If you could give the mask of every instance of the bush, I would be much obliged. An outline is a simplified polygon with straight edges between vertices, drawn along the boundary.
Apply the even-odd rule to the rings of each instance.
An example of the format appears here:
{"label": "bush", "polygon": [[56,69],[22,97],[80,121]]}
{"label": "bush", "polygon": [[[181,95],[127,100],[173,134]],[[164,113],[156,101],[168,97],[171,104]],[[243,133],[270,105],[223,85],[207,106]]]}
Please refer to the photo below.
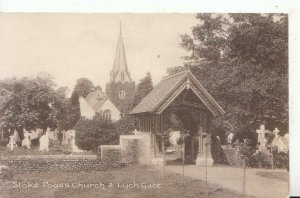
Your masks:
{"label": "bush", "polygon": [[276,151],[273,152],[274,162],[274,166],[277,168],[287,168],[289,171],[289,155],[288,153],[280,152],[279,153]]}
{"label": "bush", "polygon": [[96,114],[93,119],[88,119],[83,117],[79,119],[75,126],[76,136],[76,144],[80,149],[87,150],[95,150],[97,149],[99,145],[104,145],[117,144],[119,139],[119,135],[116,131],[114,126],[110,120],[105,119],[102,115],[98,114]]}
{"label": "bush", "polygon": [[258,152],[256,153],[255,153],[246,161],[247,165],[247,166],[251,167],[260,168],[271,168],[272,163],[270,154],[266,153]]}

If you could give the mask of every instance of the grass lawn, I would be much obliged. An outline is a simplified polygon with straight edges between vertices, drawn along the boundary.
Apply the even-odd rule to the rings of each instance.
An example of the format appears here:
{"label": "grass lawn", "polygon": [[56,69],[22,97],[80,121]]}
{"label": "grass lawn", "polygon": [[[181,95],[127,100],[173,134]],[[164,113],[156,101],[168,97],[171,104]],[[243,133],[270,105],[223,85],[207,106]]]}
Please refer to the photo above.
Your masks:
{"label": "grass lawn", "polygon": [[[224,189],[214,185],[208,185],[208,194],[206,194],[205,186],[205,182],[185,177],[183,181],[182,175],[172,174],[168,174],[164,177],[161,172],[151,167],[143,166],[134,166],[108,171],[102,171],[91,173],[82,172],[70,173],[31,173],[14,175],[11,181],[0,182],[1,186],[0,195],[1,198],[9,197],[13,198],[20,197],[26,197],[30,198],[37,197],[85,197],[109,197],[114,198],[121,197],[140,198],[145,197],[158,198],[169,197],[173,198],[194,197],[217,197],[228,198],[241,197],[240,194]],[[37,187],[28,186],[28,183],[32,185],[36,183]],[[99,188],[99,183],[101,183],[105,186]],[[88,184],[98,184],[93,186],[86,186]],[[86,185],[80,187],[79,182]],[[19,187],[17,182],[18,182],[24,187]],[[114,187],[108,187],[111,182]],[[60,184],[64,187],[54,186]],[[128,186],[132,188],[125,188]]]}
{"label": "grass lawn", "polygon": [[258,172],[257,175],[261,175],[260,176],[269,178],[274,179],[285,181],[288,181],[289,179],[289,174],[286,172],[277,172],[271,173],[273,172]]}

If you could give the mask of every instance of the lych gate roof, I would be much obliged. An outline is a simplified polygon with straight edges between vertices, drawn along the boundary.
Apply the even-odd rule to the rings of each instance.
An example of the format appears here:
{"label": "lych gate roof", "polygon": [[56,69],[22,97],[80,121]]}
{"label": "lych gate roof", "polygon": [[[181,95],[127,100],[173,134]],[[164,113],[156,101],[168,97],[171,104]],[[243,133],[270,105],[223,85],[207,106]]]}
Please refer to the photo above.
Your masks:
{"label": "lych gate roof", "polygon": [[210,110],[213,115],[217,115],[224,114],[224,111],[210,95],[200,83],[189,70],[185,70],[174,74],[170,76],[164,77],[145,98],[132,110],[131,114],[136,114],[148,112],[157,113],[161,113],[181,92],[187,88],[193,90],[198,97],[206,107]]}

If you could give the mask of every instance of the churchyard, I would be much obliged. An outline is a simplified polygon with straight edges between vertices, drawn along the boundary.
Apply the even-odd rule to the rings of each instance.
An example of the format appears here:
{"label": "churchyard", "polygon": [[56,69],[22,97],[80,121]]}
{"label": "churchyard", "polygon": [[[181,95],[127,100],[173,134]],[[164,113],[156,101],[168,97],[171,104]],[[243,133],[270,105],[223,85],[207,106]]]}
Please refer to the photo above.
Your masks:
{"label": "churchyard", "polygon": [[[54,78],[50,74],[40,73],[33,77],[6,78],[0,81],[0,197],[165,197],[244,197],[263,197],[281,198],[288,195],[289,161],[289,136],[287,62],[287,16],[278,14],[253,15],[235,14],[221,14],[217,17],[211,14],[198,14],[194,16],[199,24],[192,27],[192,35],[182,35],[180,47],[191,53],[179,67],[177,63],[164,68],[168,74],[153,85],[150,71],[136,84],[130,73],[125,54],[125,45],[121,22],[112,68],[106,68],[108,79],[103,89],[88,78],[77,76],[70,93],[67,87],[57,87]],[[256,42],[262,45],[257,49]],[[156,53],[153,57],[161,58]]]}

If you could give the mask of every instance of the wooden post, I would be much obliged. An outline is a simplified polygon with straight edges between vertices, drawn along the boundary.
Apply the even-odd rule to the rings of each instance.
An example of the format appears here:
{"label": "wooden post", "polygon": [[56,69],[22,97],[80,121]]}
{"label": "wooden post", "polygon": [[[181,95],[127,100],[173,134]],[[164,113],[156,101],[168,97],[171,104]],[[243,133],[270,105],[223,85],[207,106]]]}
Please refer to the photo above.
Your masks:
{"label": "wooden post", "polygon": [[162,140],[163,138],[162,145],[163,159],[163,175],[165,178],[165,153],[164,140],[164,134],[163,136]]}
{"label": "wooden post", "polygon": [[208,195],[208,180],[207,182],[208,179],[208,175],[207,177],[208,173],[207,166],[208,166],[207,162],[208,148],[207,149],[208,145],[209,144],[205,143],[205,148],[206,146],[205,153],[205,179],[206,185],[205,185],[207,197]]}
{"label": "wooden post", "polygon": [[246,174],[246,160],[244,157],[243,162],[243,192],[242,197],[244,198],[245,196],[245,188]]}

